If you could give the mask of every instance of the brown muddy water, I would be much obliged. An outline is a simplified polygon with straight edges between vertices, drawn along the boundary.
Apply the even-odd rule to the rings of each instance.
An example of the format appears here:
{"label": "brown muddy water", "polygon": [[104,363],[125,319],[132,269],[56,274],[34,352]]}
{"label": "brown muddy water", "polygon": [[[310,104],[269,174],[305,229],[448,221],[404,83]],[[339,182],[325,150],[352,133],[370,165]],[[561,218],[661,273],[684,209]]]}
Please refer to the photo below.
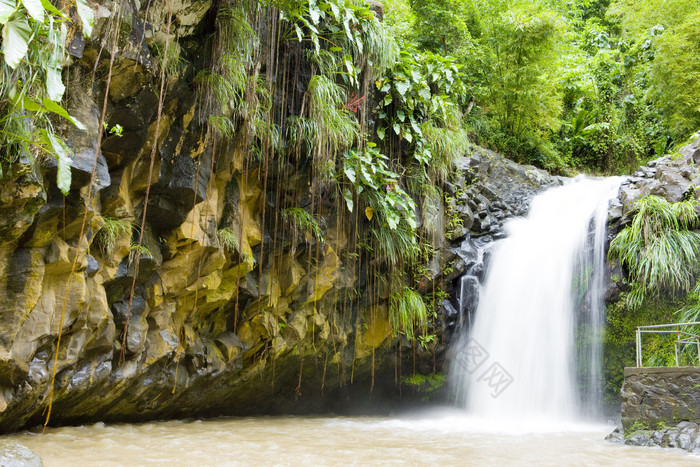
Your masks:
{"label": "brown muddy water", "polygon": [[532,423],[520,426],[510,423],[488,423],[448,412],[431,412],[395,417],[261,417],[107,425],[101,423],[86,426],[49,429],[44,435],[27,432],[2,437],[17,441],[31,448],[41,456],[46,467],[59,466],[329,466],[352,465],[493,466],[513,465],[562,466],[629,466],[652,465],[699,466],[700,458],[679,450],[624,446],[603,441],[612,428],[607,425]]}

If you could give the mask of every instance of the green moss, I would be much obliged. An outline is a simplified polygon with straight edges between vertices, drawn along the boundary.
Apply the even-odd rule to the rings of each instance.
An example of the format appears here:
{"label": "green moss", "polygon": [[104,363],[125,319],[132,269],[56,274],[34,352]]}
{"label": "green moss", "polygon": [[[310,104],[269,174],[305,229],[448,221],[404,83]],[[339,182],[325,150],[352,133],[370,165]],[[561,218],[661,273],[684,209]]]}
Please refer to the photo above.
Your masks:
{"label": "green moss", "polygon": [[641,421],[637,420],[629,427],[624,430],[624,435],[626,439],[640,432],[647,432],[652,430],[649,424]]}
{"label": "green moss", "polygon": [[443,387],[446,381],[444,374],[438,373],[425,375],[421,374],[415,374],[411,376],[404,377],[402,381],[403,384],[413,387],[417,393],[421,396],[422,400],[428,401],[434,398],[437,391]]}

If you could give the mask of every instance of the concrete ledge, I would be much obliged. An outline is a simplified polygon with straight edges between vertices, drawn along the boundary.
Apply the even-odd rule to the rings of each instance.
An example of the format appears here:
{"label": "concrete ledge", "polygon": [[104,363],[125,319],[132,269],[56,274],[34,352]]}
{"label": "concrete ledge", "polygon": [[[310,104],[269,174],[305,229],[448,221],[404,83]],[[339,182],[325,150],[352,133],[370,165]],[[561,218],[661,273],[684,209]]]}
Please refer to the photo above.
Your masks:
{"label": "concrete ledge", "polygon": [[636,375],[659,374],[672,374],[676,375],[695,374],[700,374],[700,367],[627,367],[623,369],[625,377]]}

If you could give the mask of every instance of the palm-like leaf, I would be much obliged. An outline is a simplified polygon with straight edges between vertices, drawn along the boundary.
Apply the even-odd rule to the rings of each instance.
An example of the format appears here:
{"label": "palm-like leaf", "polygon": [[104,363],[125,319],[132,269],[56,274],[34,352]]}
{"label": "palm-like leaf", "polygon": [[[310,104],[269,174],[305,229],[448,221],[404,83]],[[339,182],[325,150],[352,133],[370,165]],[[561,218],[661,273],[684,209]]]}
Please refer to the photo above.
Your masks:
{"label": "palm-like leaf", "polygon": [[657,196],[649,196],[637,202],[636,206],[637,212],[631,224],[620,232],[611,244],[609,256],[618,258],[623,266],[627,268],[633,287],[627,298],[629,307],[635,308],[639,306],[647,299],[659,298],[664,295],[674,296],[688,292],[695,284],[695,274],[699,264],[700,246],[700,234],[692,230],[697,225],[697,217],[694,210],[695,202],[691,200],[675,203],[671,203]]}

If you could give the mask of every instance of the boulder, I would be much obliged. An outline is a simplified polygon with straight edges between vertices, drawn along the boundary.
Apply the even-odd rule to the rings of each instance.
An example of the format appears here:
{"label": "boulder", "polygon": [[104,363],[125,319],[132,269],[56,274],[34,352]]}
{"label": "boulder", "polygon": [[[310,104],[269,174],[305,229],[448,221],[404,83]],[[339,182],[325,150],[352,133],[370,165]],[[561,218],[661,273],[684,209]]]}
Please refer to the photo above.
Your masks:
{"label": "boulder", "polygon": [[22,444],[9,440],[2,440],[0,443],[0,465],[4,467],[43,467],[43,462],[41,458],[38,454]]}

